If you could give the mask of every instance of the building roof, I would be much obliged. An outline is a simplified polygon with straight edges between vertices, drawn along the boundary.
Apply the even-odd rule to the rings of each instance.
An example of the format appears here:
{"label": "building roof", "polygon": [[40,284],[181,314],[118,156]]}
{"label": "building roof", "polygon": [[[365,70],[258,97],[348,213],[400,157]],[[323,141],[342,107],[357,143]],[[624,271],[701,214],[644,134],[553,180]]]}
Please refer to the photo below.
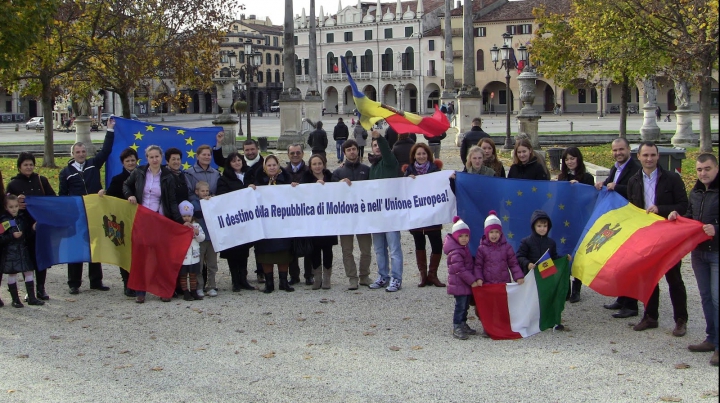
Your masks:
{"label": "building roof", "polygon": [[[509,0],[474,0],[472,6],[472,12],[474,16],[481,12],[482,9],[485,9],[492,5],[500,5],[495,3],[507,3]],[[455,8],[451,10],[451,16],[463,16],[463,6],[462,6]]]}
{"label": "building roof", "polygon": [[239,23],[251,29],[264,34],[283,35],[283,26],[275,25],[266,25],[249,23],[241,20]]}
{"label": "building roof", "polygon": [[439,24],[438,26],[424,32],[423,35],[424,37],[437,36],[441,36],[442,34],[442,28]]}
{"label": "building roof", "polygon": [[533,15],[533,9],[543,6],[550,12],[555,13],[568,13],[571,9],[571,0],[525,0],[521,1],[510,1],[491,11],[483,15],[478,16],[473,22],[492,22],[503,21],[532,20],[536,18]]}

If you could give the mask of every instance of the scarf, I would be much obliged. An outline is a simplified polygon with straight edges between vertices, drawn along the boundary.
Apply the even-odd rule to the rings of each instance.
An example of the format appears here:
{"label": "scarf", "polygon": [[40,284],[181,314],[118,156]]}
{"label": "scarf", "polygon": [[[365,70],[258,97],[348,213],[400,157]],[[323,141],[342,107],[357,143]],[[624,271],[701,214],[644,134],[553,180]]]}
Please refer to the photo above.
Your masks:
{"label": "scarf", "polygon": [[371,165],[373,165],[380,161],[382,158],[382,156],[381,155],[377,155],[370,153],[372,154],[368,154],[368,161],[369,161]]}
{"label": "scarf", "polygon": [[417,175],[422,175],[427,173],[429,168],[430,163],[431,162],[427,161],[423,164],[418,164],[417,161],[414,164],[415,170],[416,168]]}
{"label": "scarf", "polygon": [[258,154],[254,160],[250,160],[246,158],[245,159],[246,164],[248,167],[248,168],[253,166],[255,164],[260,161],[261,154],[260,156],[259,152]]}
{"label": "scarf", "polygon": [[481,170],[482,170],[483,166],[482,166],[477,169],[476,169],[471,165],[468,169],[468,173],[475,174],[480,174]]}

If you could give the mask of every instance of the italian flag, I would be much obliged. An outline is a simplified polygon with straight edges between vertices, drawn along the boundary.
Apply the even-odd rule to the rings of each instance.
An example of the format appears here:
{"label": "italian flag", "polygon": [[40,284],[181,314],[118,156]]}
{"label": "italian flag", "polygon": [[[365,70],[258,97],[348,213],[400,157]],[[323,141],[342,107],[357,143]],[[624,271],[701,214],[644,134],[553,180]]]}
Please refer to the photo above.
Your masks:
{"label": "italian flag", "polygon": [[557,272],[544,279],[537,266],[526,275],[524,284],[511,283],[503,284],[491,284],[473,288],[473,293],[476,304],[477,313],[487,334],[494,340],[525,338],[561,323],[561,315],[565,304],[565,300],[569,285],[569,270],[567,256],[554,261]]}

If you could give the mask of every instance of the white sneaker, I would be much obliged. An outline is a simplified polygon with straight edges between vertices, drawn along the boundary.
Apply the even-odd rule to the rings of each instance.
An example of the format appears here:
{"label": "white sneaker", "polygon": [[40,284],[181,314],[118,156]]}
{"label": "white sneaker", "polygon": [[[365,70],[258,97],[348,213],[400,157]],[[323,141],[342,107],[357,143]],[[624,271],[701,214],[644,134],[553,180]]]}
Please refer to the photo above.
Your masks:
{"label": "white sneaker", "polygon": [[210,289],[208,293],[208,296],[211,297],[216,297],[218,294],[216,290],[214,289]]}
{"label": "white sneaker", "polygon": [[372,289],[377,289],[385,287],[387,284],[387,283],[382,277],[378,277],[376,281],[369,285],[369,288]]}
{"label": "white sneaker", "polygon": [[200,297],[204,297],[205,295],[202,289],[198,289],[197,291],[197,295]]}
{"label": "white sneaker", "polygon": [[389,284],[389,285],[386,289],[387,292],[395,292],[400,290],[401,288],[401,281],[397,279],[393,278],[391,278]]}

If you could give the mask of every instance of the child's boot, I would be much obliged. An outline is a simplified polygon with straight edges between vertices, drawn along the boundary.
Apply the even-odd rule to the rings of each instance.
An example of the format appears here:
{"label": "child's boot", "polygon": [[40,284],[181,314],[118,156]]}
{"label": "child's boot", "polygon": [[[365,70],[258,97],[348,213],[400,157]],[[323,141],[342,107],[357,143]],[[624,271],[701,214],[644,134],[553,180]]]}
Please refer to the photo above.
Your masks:
{"label": "child's boot", "polygon": [[182,298],[186,301],[191,301],[195,299],[190,291],[191,290],[183,290],[184,297]]}
{"label": "child's boot", "polygon": [[331,289],[331,280],[332,268],[330,267],[324,267],[322,271],[322,289],[328,290]]}
{"label": "child's boot", "polygon": [[312,290],[316,290],[320,289],[323,285],[322,272],[323,272],[322,267],[318,267],[318,268],[313,269],[313,272],[314,282],[312,286]]}
{"label": "child's boot", "polygon": [[437,274],[439,266],[442,256],[441,254],[431,254],[430,258],[429,269],[427,280],[427,283],[431,284],[437,287],[446,287],[446,284],[443,283],[438,279]]}
{"label": "child's boot", "polygon": [[427,255],[425,250],[416,250],[416,260],[421,279],[420,284],[419,282],[418,287],[426,287],[428,279]]}
{"label": "child's boot", "polygon": [[33,281],[26,281],[25,284],[28,297],[27,296],[27,301],[29,305],[44,305],[45,302],[41,300],[36,298],[34,283]]}
{"label": "child's boot", "polygon": [[462,325],[454,325],[453,328],[453,337],[454,337],[461,340],[467,340],[468,336],[463,329]]}
{"label": "child's boot", "polygon": [[15,284],[8,284],[8,289],[11,295],[12,299],[12,306],[16,308],[21,308],[25,306],[21,303],[18,293],[17,284],[18,283],[13,283]]}

